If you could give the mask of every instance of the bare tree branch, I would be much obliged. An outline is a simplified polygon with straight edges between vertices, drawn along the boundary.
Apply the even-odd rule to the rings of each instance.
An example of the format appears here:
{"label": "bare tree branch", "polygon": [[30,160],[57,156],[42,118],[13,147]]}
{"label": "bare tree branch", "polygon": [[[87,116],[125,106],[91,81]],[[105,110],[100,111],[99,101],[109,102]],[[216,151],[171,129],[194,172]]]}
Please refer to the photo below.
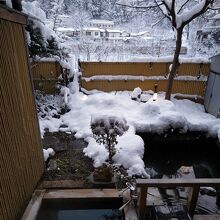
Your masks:
{"label": "bare tree branch", "polygon": [[208,7],[208,10],[220,10],[220,7],[214,7],[216,8],[210,7]]}
{"label": "bare tree branch", "polygon": [[165,8],[166,6],[167,11],[169,11],[169,7],[163,2],[165,1],[160,1],[160,3],[156,0],[154,0],[155,3],[162,13],[162,15],[163,13],[165,17],[169,19],[168,20],[172,21],[171,20],[171,17],[169,15],[165,14],[161,7],[160,6],[164,5]]}
{"label": "bare tree branch", "polygon": [[[123,4],[117,3],[115,4],[121,6],[126,7],[138,9],[149,9],[156,8],[159,6],[157,5],[142,6],[135,6]],[[161,4],[162,6],[162,3]]]}
{"label": "bare tree branch", "polygon": [[178,15],[180,13],[183,8],[190,0],[187,0],[180,8],[177,13]]}
{"label": "bare tree branch", "polygon": [[166,16],[163,16],[163,17],[158,20],[158,21],[151,25],[152,28],[161,22],[162,20],[166,18]]}

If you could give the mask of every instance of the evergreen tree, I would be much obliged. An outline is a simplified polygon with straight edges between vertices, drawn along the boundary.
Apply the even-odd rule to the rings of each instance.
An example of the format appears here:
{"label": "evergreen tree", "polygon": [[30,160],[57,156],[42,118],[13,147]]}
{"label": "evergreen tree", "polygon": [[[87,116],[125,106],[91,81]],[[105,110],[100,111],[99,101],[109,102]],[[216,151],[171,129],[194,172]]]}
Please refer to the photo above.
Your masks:
{"label": "evergreen tree", "polygon": [[58,49],[58,44],[54,37],[53,36],[49,39],[47,39],[47,45],[46,50],[47,54],[46,56],[50,57],[55,56],[59,56],[59,57],[61,56],[61,52],[59,48]]}
{"label": "evergreen tree", "polygon": [[46,46],[45,41],[43,37],[41,29],[39,27],[35,26],[33,21],[31,20],[29,20],[26,30],[29,32],[30,36],[31,43],[30,41],[29,49],[30,57],[35,58],[37,56],[43,57],[46,53]]}

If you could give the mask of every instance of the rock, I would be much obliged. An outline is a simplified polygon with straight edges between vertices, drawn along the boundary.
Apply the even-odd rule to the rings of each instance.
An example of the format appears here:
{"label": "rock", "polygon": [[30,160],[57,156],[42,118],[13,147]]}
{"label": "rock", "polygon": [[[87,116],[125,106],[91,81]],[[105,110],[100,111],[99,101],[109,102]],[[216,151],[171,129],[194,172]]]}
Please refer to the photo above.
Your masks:
{"label": "rock", "polygon": [[67,145],[65,141],[63,141],[61,142],[59,138],[51,135],[46,135],[42,141],[44,148],[54,148],[52,149],[56,152],[60,152],[66,150],[67,150]]}
{"label": "rock", "polygon": [[73,139],[75,140],[70,140],[68,144],[69,147],[76,149],[85,149],[83,148],[87,147],[88,143],[86,142],[82,139]]}
{"label": "rock", "polygon": [[58,166],[57,165],[57,161],[56,161],[52,159],[48,162],[48,168],[47,169],[48,171],[52,171],[57,170]]}

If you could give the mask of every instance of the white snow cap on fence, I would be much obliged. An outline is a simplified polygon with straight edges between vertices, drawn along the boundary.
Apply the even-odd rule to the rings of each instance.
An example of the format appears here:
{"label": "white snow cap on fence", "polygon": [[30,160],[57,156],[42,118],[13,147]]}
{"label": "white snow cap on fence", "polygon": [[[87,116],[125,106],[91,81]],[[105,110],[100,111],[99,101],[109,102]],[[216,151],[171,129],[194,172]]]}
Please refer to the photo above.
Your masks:
{"label": "white snow cap on fence", "polygon": [[[133,58],[130,60],[128,61],[137,62],[172,62],[173,60],[173,56],[164,56],[162,57],[137,57]],[[204,57],[180,57],[179,60],[180,63],[210,63],[210,60]]]}

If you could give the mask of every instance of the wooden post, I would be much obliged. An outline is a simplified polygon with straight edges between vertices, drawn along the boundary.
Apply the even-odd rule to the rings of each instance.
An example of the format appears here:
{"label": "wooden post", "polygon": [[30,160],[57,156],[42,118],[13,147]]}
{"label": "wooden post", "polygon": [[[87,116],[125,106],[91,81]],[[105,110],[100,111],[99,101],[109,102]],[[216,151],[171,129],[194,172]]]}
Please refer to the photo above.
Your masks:
{"label": "wooden post", "polygon": [[138,219],[141,220],[145,220],[146,210],[146,204],[147,192],[148,188],[144,186],[145,187],[141,187],[140,190],[139,202],[138,215]]}
{"label": "wooden post", "polygon": [[41,205],[44,195],[46,191],[47,190],[35,190],[29,203],[21,219],[22,220],[28,220],[32,219],[32,220],[36,219],[37,215]]}
{"label": "wooden post", "polygon": [[200,188],[199,186],[196,186],[192,187],[191,195],[188,196],[188,210],[191,217],[193,217],[197,202]]}

